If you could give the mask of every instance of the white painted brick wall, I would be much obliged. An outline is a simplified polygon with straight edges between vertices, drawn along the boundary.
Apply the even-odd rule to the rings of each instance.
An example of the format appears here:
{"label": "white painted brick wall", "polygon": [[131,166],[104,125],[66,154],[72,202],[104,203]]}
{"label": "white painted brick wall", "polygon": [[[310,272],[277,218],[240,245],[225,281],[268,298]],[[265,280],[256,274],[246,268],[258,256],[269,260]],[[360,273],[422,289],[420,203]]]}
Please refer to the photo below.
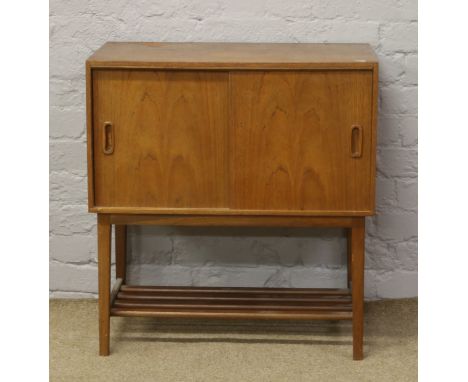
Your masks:
{"label": "white painted brick wall", "polygon": [[[380,112],[378,148],[377,206],[378,216],[367,219],[366,298],[408,297],[417,294],[417,0],[241,0],[233,1],[221,0],[197,1],[187,0],[130,2],[126,0],[50,0],[50,289],[52,297],[95,297],[97,288],[96,241],[96,216],[87,213],[84,61],[91,53],[107,40],[122,41],[226,41],[265,42],[369,42],[375,49],[380,59]],[[131,227],[130,232],[130,255],[129,278],[132,282],[190,285],[311,286],[342,286],[345,281],[345,243],[343,230],[191,228]]]}

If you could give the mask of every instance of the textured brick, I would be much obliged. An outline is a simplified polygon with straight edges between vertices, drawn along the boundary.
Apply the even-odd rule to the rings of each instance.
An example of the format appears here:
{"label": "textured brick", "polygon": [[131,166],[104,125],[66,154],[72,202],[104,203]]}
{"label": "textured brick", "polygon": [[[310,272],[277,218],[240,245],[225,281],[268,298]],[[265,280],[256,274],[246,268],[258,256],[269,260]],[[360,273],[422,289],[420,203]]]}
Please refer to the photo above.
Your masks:
{"label": "textured brick", "polygon": [[300,265],[309,266],[321,266],[336,267],[341,265],[345,261],[347,248],[345,238],[343,237],[337,236],[330,240],[305,238],[299,243],[295,247],[291,246],[290,252],[299,251],[300,257]]}
{"label": "textured brick", "polygon": [[[304,0],[297,0],[293,2],[287,2],[275,0],[271,2],[272,6],[264,7],[264,13],[268,16],[272,16],[281,19],[296,19],[309,18],[313,15],[314,11],[314,5],[312,2]],[[246,9],[250,8],[247,4]]]}
{"label": "textured brick", "polygon": [[404,76],[403,81],[405,85],[417,85],[418,83],[418,56],[414,54],[410,54],[412,55],[407,55],[405,61],[405,72]]}
{"label": "textured brick", "polygon": [[204,39],[201,39],[199,33],[197,36],[197,31],[200,24],[195,19],[181,19],[157,20],[142,18],[135,27],[136,29],[136,36],[138,36],[138,40],[145,41],[150,41],[154,40],[163,41],[192,41],[196,40],[205,41],[210,41],[212,37],[208,37]]}
{"label": "textured brick", "polygon": [[64,138],[76,139],[84,136],[86,125],[85,111],[81,109],[63,109],[52,107],[50,111],[50,130],[49,128],[50,137],[63,139]]}
{"label": "textured brick", "polygon": [[[417,19],[417,2],[410,0],[370,0],[366,1],[358,0],[341,1],[331,0],[324,0],[320,1],[314,1],[310,2],[312,10],[311,15],[318,18],[333,19],[341,18],[352,19],[356,19],[368,21],[401,21],[405,20],[410,21]],[[290,5],[292,2],[284,2],[284,4]]]}
{"label": "textured brick", "polygon": [[192,285],[192,275],[193,269],[190,267],[176,266],[178,265],[165,266],[150,264],[129,264],[127,270],[127,281],[129,284],[156,285],[165,285],[163,286],[174,285],[187,286]]}
{"label": "textured brick", "polygon": [[382,25],[380,33],[381,43],[381,48],[385,53],[404,52],[417,52],[417,23],[390,23]]}
{"label": "textured brick", "polygon": [[383,115],[379,118],[378,133],[378,137],[379,147],[385,148],[390,146],[397,147],[409,147],[417,145],[418,137],[418,123],[417,116],[407,115]]}
{"label": "textured brick", "polygon": [[287,288],[291,287],[290,278],[290,273],[288,268],[282,267],[276,270],[264,283],[263,287],[278,287]]}
{"label": "textured brick", "polygon": [[275,275],[277,268],[265,266],[265,267],[250,268],[236,267],[205,267],[197,268],[192,271],[193,281],[193,285],[206,286],[228,286],[233,287],[237,286],[256,287],[262,287]]}
{"label": "textured brick", "polygon": [[86,165],[87,163],[86,144],[81,142],[59,142],[53,141],[50,145],[50,152],[49,165],[50,171],[58,171],[68,172],[71,174],[82,175],[82,176],[86,175],[87,171]]}
{"label": "textured brick", "polygon": [[404,241],[417,236],[417,213],[401,213],[399,214],[381,214],[377,216],[376,235],[383,240],[396,241]]}
{"label": "textured brick", "polygon": [[130,250],[128,255],[130,263],[141,264],[168,265],[173,264],[173,258],[174,246],[172,232],[171,228],[163,227],[139,226],[130,226],[128,233],[130,240],[129,246]]}
{"label": "textured brick", "polygon": [[383,55],[379,57],[379,77],[381,82],[386,84],[390,84],[396,82],[402,78],[405,73],[405,58],[404,54],[396,54],[392,55]]}
{"label": "textured brick", "polygon": [[289,33],[288,38],[289,41],[306,42],[353,42],[358,43],[364,41],[374,46],[378,44],[378,23],[372,22],[341,22],[320,20],[318,21],[299,21],[292,23],[287,23],[285,31]]}
{"label": "textured brick", "polygon": [[[193,230],[178,230],[179,235],[175,243],[174,258],[174,262],[178,264],[189,265],[193,266],[202,265],[233,267],[257,267],[258,257],[254,253],[263,258],[263,262],[267,265],[279,262],[279,255],[277,249],[273,248],[271,249],[265,241],[259,244],[256,240],[251,237],[247,240],[241,234],[237,235],[235,233],[240,231],[229,229],[207,229],[198,228]],[[240,232],[246,232],[241,229]]]}
{"label": "textured brick", "polygon": [[[389,21],[410,21],[417,20],[417,1],[411,0],[370,0],[366,1],[358,0],[354,0],[350,3],[355,3],[356,9],[355,8],[356,17],[368,20]],[[336,3],[341,3],[342,1]]]}
{"label": "textured brick", "polygon": [[391,114],[417,114],[417,87],[402,87],[398,85],[392,85],[390,86],[381,86],[380,93],[381,103],[380,105],[382,114],[386,115]]}
{"label": "textured brick", "polygon": [[393,179],[390,179],[381,177],[377,177],[376,184],[376,193],[377,205],[379,210],[389,206],[394,206],[395,204],[396,193],[395,188],[395,183]]}
{"label": "textured brick", "polygon": [[402,141],[403,146],[413,146],[417,145],[418,141],[418,120],[416,116],[409,116],[400,119],[400,133]]}
{"label": "textured brick", "polygon": [[391,148],[386,148],[381,150],[378,156],[378,170],[387,177],[413,177],[417,176],[417,151],[413,149]]}
{"label": "textured brick", "polygon": [[97,292],[97,265],[76,265],[51,262],[49,271],[50,289],[52,291],[65,291],[88,292]]}
{"label": "textured brick", "polygon": [[377,296],[381,298],[391,298],[396,295],[402,298],[408,297],[414,297],[418,295],[418,277],[416,272],[407,272],[400,271],[396,272],[393,272],[389,275],[381,279],[377,285]]}
{"label": "textured brick", "polygon": [[[227,1],[213,0],[206,0],[202,1],[192,0],[177,0],[165,7],[169,13],[163,14],[170,20],[171,16],[176,18],[180,17],[182,18],[200,20],[208,16],[221,16],[226,6]],[[156,12],[161,13],[161,6],[153,4],[153,11],[151,8],[152,0],[145,0],[150,13]],[[145,9],[142,14],[148,14]]]}
{"label": "textured brick", "polygon": [[[239,0],[235,1],[225,1],[224,3],[223,16],[231,18],[254,17],[258,17],[262,18],[266,16],[269,12],[274,12],[276,11],[274,6],[266,7],[265,4],[265,0],[254,1],[248,0]],[[298,1],[299,4],[304,3],[303,1]],[[276,3],[276,1],[272,1],[271,4]]]}
{"label": "textured brick", "polygon": [[[85,67],[83,63],[89,55],[91,55],[93,51],[87,46],[80,43],[63,44],[60,50],[54,51],[51,52],[50,63],[51,61],[50,70],[50,76],[53,78],[67,78],[73,80],[82,80],[85,75]],[[62,51],[62,55],[58,53]]]}
{"label": "textured brick", "polygon": [[312,12],[312,16],[317,19],[321,20],[354,19],[360,16],[356,13],[359,0],[340,1],[330,0],[324,0],[322,1],[313,1]]}
{"label": "textured brick", "polygon": [[79,292],[71,291],[73,292],[57,291],[50,291],[49,294],[49,298],[54,299],[96,299],[98,298],[98,294],[93,292]]}
{"label": "textured brick", "polygon": [[57,108],[83,108],[85,104],[85,91],[84,70],[83,75],[80,80],[75,79],[71,80],[64,80],[60,78],[51,78],[49,82],[50,87],[49,92],[50,93],[49,100],[50,105],[52,105]]}
{"label": "textured brick", "polygon": [[70,204],[87,204],[87,178],[83,176],[79,176],[71,174],[68,172],[61,172],[59,173],[52,173],[49,178],[49,182],[50,200]]}
{"label": "textured brick", "polygon": [[[289,230],[286,237],[284,229],[254,229],[200,229],[179,231],[174,243],[174,262],[178,264],[191,265],[204,264],[221,266],[234,266],[251,267],[277,265],[292,266],[299,264],[308,265],[315,265],[324,264],[337,265],[341,264],[344,255],[345,247],[344,239],[338,240],[326,240],[309,231],[297,230]],[[196,231],[203,235],[195,235]]]}
{"label": "textured brick", "polygon": [[50,247],[51,259],[59,261],[63,263],[87,263],[96,258],[96,252],[97,240],[94,235],[80,235],[75,235],[61,236],[53,235],[50,239]]}
{"label": "textured brick", "polygon": [[231,19],[227,20],[220,18],[208,18],[201,23],[197,24],[192,33],[191,38],[202,41],[226,41],[255,42],[265,40],[265,36],[271,36],[272,41],[285,42],[292,42],[294,41],[290,33],[289,27],[286,21],[282,19],[267,19],[262,22],[262,27],[259,28],[260,19],[247,18]]}
{"label": "textured brick", "polygon": [[397,190],[398,206],[405,209],[412,210],[417,210],[418,205],[418,201],[417,197],[418,193],[418,185],[417,181],[397,181]]}
{"label": "textured brick", "polygon": [[304,288],[312,288],[316,287],[331,288],[346,288],[347,282],[347,278],[345,269],[340,271],[313,267],[302,267],[300,268],[292,268],[290,271],[290,279],[291,287]]}
{"label": "textured brick", "polygon": [[418,245],[417,241],[406,241],[398,243],[395,245],[398,263],[398,268],[411,271],[417,271],[418,267]]}
{"label": "textured brick", "polygon": [[381,275],[383,272],[382,271],[370,270],[366,270],[365,275],[364,290],[365,298],[368,300],[373,300],[377,299],[377,286],[379,282]]}
{"label": "textured brick", "polygon": [[[122,20],[115,17],[98,16],[93,14],[84,13],[76,16],[64,17],[57,16],[50,19],[53,24],[53,29],[50,33],[52,39],[58,43],[79,43],[94,49],[96,44],[101,45],[107,41],[113,41],[117,40],[123,36],[128,35],[128,31],[127,27]],[[71,45],[66,45],[68,53],[72,47]],[[84,61],[83,63],[83,75],[84,73]],[[52,62],[52,68],[54,63]]]}
{"label": "textured brick", "polygon": [[87,234],[96,229],[96,215],[94,214],[88,213],[88,209],[86,205],[68,205],[62,206],[55,203],[50,203],[50,230],[53,235],[69,235],[85,233]]}
{"label": "textured brick", "polygon": [[390,116],[386,115],[382,115],[379,119],[378,128],[378,141],[379,147],[392,146],[400,146],[400,122],[401,117],[392,115]]}
{"label": "textured brick", "polygon": [[366,254],[365,263],[366,269],[387,271],[385,270],[393,269],[397,266],[398,262],[396,251],[394,247],[385,240],[378,238],[367,237],[366,242]]}

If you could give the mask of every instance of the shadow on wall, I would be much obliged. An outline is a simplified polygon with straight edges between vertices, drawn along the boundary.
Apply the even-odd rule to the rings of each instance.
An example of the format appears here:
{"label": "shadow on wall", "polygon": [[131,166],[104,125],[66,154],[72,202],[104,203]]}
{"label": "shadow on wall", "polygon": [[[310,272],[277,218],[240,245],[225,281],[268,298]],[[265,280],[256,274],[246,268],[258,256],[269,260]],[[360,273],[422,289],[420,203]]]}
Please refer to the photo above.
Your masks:
{"label": "shadow on wall", "polygon": [[[346,238],[344,229],[291,228],[167,227],[134,226],[129,229],[128,258],[128,282],[143,284],[182,285],[297,287],[346,287]],[[312,272],[310,277],[304,278],[304,271]]]}

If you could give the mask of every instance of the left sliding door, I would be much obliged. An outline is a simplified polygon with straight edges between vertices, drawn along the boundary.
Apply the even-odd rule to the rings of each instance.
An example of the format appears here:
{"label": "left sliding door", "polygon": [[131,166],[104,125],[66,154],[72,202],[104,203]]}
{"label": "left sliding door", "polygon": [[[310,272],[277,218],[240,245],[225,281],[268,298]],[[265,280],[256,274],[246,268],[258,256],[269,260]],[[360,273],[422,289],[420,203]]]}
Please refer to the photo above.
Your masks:
{"label": "left sliding door", "polygon": [[95,207],[119,207],[170,208],[178,209],[191,208],[227,208],[227,162],[228,94],[228,73],[220,72],[153,70],[134,70],[94,69],[93,74],[92,90],[93,102],[93,152]]}

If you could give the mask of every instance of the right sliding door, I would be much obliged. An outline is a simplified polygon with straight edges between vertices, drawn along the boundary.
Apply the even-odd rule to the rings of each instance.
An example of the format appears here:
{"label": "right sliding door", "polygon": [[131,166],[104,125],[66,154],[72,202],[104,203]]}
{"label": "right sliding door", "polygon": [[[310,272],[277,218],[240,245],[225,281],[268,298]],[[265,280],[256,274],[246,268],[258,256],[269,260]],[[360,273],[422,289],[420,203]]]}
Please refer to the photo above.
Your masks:
{"label": "right sliding door", "polygon": [[353,70],[328,70],[324,71],[238,71],[230,73],[230,91],[231,95],[229,144],[230,162],[230,208],[238,210],[253,210],[261,212],[292,211],[318,215],[337,214],[368,214],[373,208],[373,198],[371,177],[372,133],[372,72]]}

